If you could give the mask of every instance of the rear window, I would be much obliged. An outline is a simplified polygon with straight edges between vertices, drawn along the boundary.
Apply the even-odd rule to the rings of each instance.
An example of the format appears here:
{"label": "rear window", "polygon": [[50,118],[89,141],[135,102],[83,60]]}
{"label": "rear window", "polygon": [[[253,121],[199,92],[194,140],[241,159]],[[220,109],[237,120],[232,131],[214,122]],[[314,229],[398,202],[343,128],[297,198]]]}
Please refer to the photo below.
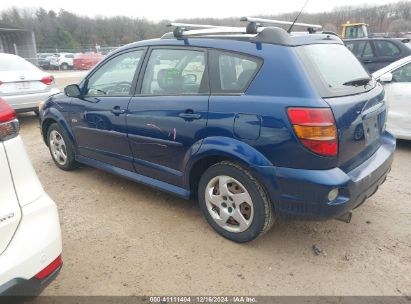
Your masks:
{"label": "rear window", "polygon": [[328,97],[349,95],[361,93],[372,89],[375,85],[375,81],[371,80],[369,84],[365,86],[352,86],[343,84],[358,79],[368,78],[371,77],[351,51],[343,45],[337,44],[314,44],[297,47],[298,52],[313,82],[319,91],[322,97]]}
{"label": "rear window", "polygon": [[36,69],[37,69],[34,65],[22,58],[17,56],[1,56],[0,59],[0,71],[32,71]]}

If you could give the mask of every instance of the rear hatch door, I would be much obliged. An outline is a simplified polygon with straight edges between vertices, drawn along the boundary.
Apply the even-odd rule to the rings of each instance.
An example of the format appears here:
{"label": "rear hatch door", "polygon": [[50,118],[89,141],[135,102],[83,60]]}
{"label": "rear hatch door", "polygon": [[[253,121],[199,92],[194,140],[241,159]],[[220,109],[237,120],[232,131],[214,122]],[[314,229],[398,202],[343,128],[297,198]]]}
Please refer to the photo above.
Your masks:
{"label": "rear hatch door", "polygon": [[304,45],[297,48],[297,52],[310,78],[320,95],[329,105],[333,112],[338,132],[339,145],[338,156],[336,165],[347,172],[354,168],[367,159],[382,145],[381,139],[385,130],[386,106],[384,99],[384,88],[372,78],[355,56],[342,44],[335,42]]}
{"label": "rear hatch door", "polygon": [[323,99],[331,106],[337,125],[339,142],[338,161],[338,166],[347,172],[351,170],[370,157],[381,145],[381,137],[384,131],[386,116],[386,105],[384,99],[384,92],[381,86],[379,85],[372,90],[368,92],[351,96],[328,98]]}

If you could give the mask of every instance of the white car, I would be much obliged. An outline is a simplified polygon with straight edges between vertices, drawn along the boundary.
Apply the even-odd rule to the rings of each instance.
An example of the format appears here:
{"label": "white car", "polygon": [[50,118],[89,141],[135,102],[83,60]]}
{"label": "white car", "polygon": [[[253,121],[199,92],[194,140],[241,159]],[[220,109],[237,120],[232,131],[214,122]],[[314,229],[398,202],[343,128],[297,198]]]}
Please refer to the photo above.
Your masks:
{"label": "white car", "polygon": [[411,140],[411,56],[408,56],[397,61],[373,73],[373,76],[382,83],[384,84],[389,110],[388,109],[387,129],[394,134],[397,138],[402,139]]}
{"label": "white car", "polygon": [[38,111],[38,106],[40,102],[47,100],[49,96],[61,92],[56,86],[53,76],[41,70],[21,57],[11,54],[0,53],[0,97],[7,101],[12,108],[19,112]]}
{"label": "white car", "polygon": [[29,159],[19,134],[19,125],[14,110],[0,97],[0,295],[37,295],[58,273],[62,265],[61,254],[62,250],[61,235],[57,206],[43,190]]}
{"label": "white car", "polygon": [[52,69],[65,70],[72,69],[74,65],[74,54],[70,53],[58,53],[51,57],[50,62],[50,68]]}

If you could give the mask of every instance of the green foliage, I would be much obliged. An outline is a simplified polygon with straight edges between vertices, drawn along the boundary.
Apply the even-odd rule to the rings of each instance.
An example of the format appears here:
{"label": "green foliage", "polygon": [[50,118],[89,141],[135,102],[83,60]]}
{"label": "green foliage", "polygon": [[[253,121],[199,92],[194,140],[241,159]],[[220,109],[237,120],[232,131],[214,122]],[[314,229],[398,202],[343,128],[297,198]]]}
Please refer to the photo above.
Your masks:
{"label": "green foliage", "polygon": [[55,38],[54,43],[60,48],[66,49],[75,47],[75,42],[73,37],[72,34],[61,26],[59,26],[61,25],[57,26],[56,31],[54,36]]}
{"label": "green foliage", "polygon": [[[93,47],[97,44],[103,46],[118,46],[135,41],[159,37],[169,30],[165,26],[168,21],[153,22],[143,18],[131,18],[122,16],[108,17],[98,17],[92,18],[74,14],[63,9],[58,12],[52,10],[48,11],[43,8],[34,9],[13,7],[0,12],[0,22],[34,31],[36,37],[38,50],[52,49],[67,49]],[[404,31],[411,31],[411,1],[402,1],[379,6],[363,6],[339,7],[330,12],[309,14],[304,12],[299,21],[323,24],[327,30],[339,31],[340,25],[346,21],[357,22],[367,22],[370,26],[371,32]],[[190,18],[176,21],[209,24],[238,26],[242,25],[238,18],[225,18],[221,19],[209,18]],[[297,12],[278,15],[266,15],[261,17],[285,20],[293,20]]]}

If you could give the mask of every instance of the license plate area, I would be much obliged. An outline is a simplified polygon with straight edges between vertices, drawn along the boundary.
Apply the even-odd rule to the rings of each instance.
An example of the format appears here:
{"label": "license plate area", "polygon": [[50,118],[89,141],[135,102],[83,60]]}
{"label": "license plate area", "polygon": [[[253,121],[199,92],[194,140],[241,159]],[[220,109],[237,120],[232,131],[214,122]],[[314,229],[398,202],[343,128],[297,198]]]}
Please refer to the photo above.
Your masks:
{"label": "license plate area", "polygon": [[370,145],[372,143],[376,140],[377,140],[380,134],[380,130],[379,126],[378,115],[366,118],[363,122],[364,130],[366,145]]}
{"label": "license plate area", "polygon": [[30,82],[17,82],[15,85],[16,89],[19,90],[25,90],[30,89]]}

